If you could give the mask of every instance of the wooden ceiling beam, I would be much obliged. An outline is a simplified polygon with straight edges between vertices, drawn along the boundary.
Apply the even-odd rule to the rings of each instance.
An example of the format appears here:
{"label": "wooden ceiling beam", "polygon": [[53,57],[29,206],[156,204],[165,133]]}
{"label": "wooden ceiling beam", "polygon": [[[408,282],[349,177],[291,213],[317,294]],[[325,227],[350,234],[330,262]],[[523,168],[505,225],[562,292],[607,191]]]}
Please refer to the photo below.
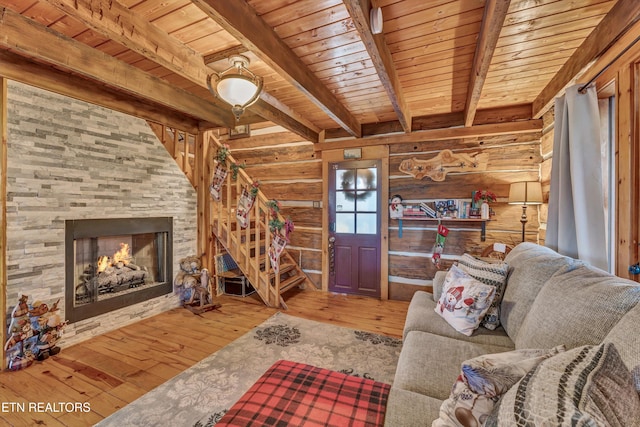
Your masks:
{"label": "wooden ceiling beam", "polygon": [[388,47],[383,33],[377,34],[372,33],[370,27],[370,13],[372,5],[370,0],[344,0],[345,5],[365,46],[382,84],[397,115],[399,122],[406,133],[411,132],[411,111],[405,98],[401,83],[400,83],[392,56]]}
{"label": "wooden ceiling beam", "polygon": [[[473,126],[510,122],[532,120],[531,107],[531,103],[511,106],[477,110]],[[412,132],[416,132],[424,130],[441,129],[462,126],[464,126],[464,122],[463,111],[458,112],[428,115],[412,117]],[[388,121],[386,122],[363,124],[363,137],[404,132],[398,121]],[[349,136],[343,129],[327,129],[325,135],[325,139],[344,138]]]}
{"label": "wooden ceiling beam", "polygon": [[263,19],[257,15],[254,9],[244,0],[223,1],[211,0],[191,0],[201,9],[241,43],[282,76],[291,84],[303,93],[343,128],[356,137],[361,137],[361,124],[356,118],[336,97],[319,78],[314,75],[302,61]]}
{"label": "wooden ceiling beam", "polygon": [[474,56],[474,60],[469,80],[464,115],[464,123],[466,127],[472,126],[479,101],[481,97],[482,91],[496,46],[498,41],[501,29],[503,25],[509,8],[510,0],[487,0],[485,7],[484,14]]}
{"label": "wooden ceiling beam", "polygon": [[[206,79],[212,71],[206,64],[202,56],[191,48],[144,19],[116,1],[68,0],[45,0],[64,13],[77,19],[93,30],[117,42],[152,61],[202,87],[207,88]],[[271,105],[259,102],[248,109],[264,119],[273,121],[306,138],[317,138],[312,142],[318,142],[316,133],[284,113],[275,114]],[[210,101],[222,110],[230,110],[229,105],[212,96]]]}
{"label": "wooden ceiling beam", "polygon": [[65,72],[57,70],[47,65],[37,63],[17,54],[4,50],[0,50],[0,75],[9,79],[72,98],[152,121],[161,123],[196,134],[203,124],[197,119],[171,109],[107,87]]}
{"label": "wooden ceiling beam", "polygon": [[563,89],[573,82],[578,75],[612,46],[632,25],[640,20],[640,0],[618,0],[608,13],[575,51],[535,99],[533,103],[533,116],[537,118],[542,116],[549,108],[554,101],[555,97],[559,95]]}
{"label": "wooden ceiling beam", "polygon": [[211,102],[206,101],[189,92],[175,87],[166,82],[139,69],[116,59],[109,55],[54,31],[7,8],[0,8],[0,46],[22,55],[78,74],[106,85],[196,117],[202,120],[230,127],[234,125],[235,119],[229,110],[223,110]]}
{"label": "wooden ceiling beam", "polygon": [[246,53],[248,50],[245,46],[241,45],[237,45],[239,46],[235,46],[207,55],[203,55],[203,60],[205,64],[209,64],[217,62],[223,60],[225,60],[232,56]]}
{"label": "wooden ceiling beam", "polygon": [[541,131],[543,126],[542,119],[534,119],[525,121],[481,125],[469,127],[460,127],[439,129],[435,129],[413,132],[409,134],[382,135],[363,138],[346,139],[339,141],[329,141],[314,145],[315,151],[322,151],[336,149],[352,148],[403,143],[414,143],[435,140],[447,140],[470,137],[480,137],[496,135],[515,134],[527,133]]}

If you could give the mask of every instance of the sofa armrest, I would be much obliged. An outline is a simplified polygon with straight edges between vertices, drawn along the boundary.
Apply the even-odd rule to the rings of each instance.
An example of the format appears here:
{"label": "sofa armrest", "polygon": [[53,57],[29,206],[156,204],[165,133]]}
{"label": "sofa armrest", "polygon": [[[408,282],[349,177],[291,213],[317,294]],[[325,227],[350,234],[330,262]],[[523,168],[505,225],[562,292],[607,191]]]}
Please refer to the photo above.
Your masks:
{"label": "sofa armrest", "polygon": [[438,301],[441,295],[443,286],[447,271],[437,271],[432,281],[433,293],[432,291],[434,301]]}

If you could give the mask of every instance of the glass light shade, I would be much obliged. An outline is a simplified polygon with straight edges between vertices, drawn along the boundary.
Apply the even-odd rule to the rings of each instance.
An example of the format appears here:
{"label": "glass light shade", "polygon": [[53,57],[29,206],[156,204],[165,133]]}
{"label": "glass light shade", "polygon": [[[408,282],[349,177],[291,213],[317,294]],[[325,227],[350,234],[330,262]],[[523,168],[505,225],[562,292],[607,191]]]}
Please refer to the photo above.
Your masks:
{"label": "glass light shade", "polygon": [[214,96],[231,105],[233,114],[238,121],[245,108],[255,103],[259,98],[263,85],[263,80],[248,70],[249,60],[246,56],[236,55],[229,58],[229,61],[232,65],[221,73],[215,72],[207,76],[207,85],[210,91]]}
{"label": "glass light shade", "polygon": [[540,182],[534,181],[527,182],[517,182],[510,185],[508,204],[533,205],[542,204],[543,202],[541,186]]}
{"label": "glass light shade", "polygon": [[220,98],[224,101],[233,106],[237,106],[244,107],[246,103],[252,100],[258,90],[258,86],[252,80],[247,77],[239,75],[228,75],[222,77],[217,84],[217,91]]}

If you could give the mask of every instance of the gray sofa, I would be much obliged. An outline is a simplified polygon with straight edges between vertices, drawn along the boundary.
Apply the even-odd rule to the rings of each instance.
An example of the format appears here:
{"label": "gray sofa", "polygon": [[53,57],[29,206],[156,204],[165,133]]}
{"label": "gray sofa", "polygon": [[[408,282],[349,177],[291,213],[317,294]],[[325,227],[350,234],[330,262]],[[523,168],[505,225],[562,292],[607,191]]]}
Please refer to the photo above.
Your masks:
{"label": "gray sofa", "polygon": [[434,311],[441,292],[446,272],[439,272],[433,280],[434,294],[420,291],[416,292],[410,304],[404,328],[403,346],[388,401],[385,424],[391,427],[414,426],[430,426],[433,420],[437,419],[442,401],[448,398],[453,384],[460,373],[462,362],[480,355],[526,348],[551,348],[563,344],[569,349],[585,345],[595,345],[605,342],[613,342],[622,359],[633,375],[636,388],[640,393],[640,289],[637,283],[616,277],[583,262],[562,256],[550,249],[531,243],[521,243],[505,257],[510,270],[500,309],[501,326],[492,331],[481,327],[468,337],[456,331]]}

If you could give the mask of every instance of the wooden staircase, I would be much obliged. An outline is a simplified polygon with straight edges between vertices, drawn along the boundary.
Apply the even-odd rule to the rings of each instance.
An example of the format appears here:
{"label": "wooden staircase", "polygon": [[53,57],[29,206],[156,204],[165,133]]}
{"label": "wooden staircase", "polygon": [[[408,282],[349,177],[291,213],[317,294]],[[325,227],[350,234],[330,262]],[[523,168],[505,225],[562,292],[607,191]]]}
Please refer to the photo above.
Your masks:
{"label": "wooden staircase", "polygon": [[[205,216],[202,227],[207,229],[206,234],[215,239],[234,260],[241,271],[267,306],[287,308],[282,295],[289,290],[297,286],[316,286],[309,279],[292,256],[284,249],[275,270],[268,259],[269,249],[272,243],[273,235],[269,229],[270,211],[268,205],[269,199],[259,189],[248,215],[247,227],[242,229],[236,218],[236,208],[243,188],[249,189],[254,182],[244,170],[238,169],[236,179],[232,178],[231,165],[236,162],[232,156],[228,156],[225,162],[229,172],[221,189],[220,201],[215,201],[211,196],[198,198],[209,205],[204,209],[198,208],[199,216]],[[173,157],[195,187],[206,184],[207,190],[215,167],[214,158],[217,151],[222,145],[218,139],[210,133],[206,135],[206,141],[202,140],[203,148],[197,149],[197,139],[193,135],[150,122],[151,128]],[[208,245],[210,250],[204,254],[209,260],[205,263],[216,276],[215,265],[211,260],[218,245]],[[200,188],[197,192],[202,193],[204,189]],[[278,214],[280,221],[285,220]]]}

